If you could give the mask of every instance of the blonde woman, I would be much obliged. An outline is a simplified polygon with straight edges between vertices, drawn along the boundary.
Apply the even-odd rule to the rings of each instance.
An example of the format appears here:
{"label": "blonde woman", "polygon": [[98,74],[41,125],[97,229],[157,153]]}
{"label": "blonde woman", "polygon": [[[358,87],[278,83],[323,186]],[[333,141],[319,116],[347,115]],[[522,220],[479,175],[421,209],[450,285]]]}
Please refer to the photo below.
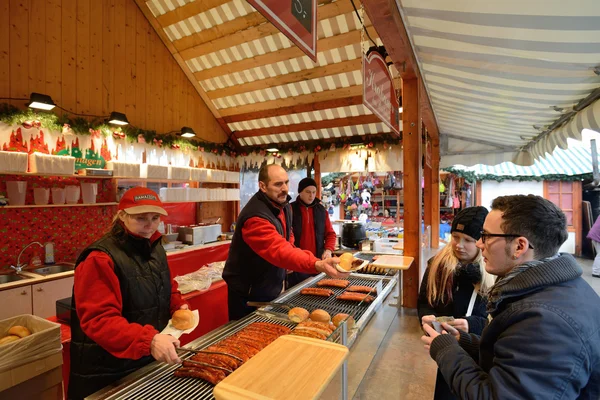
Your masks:
{"label": "blonde woman", "polygon": [[[485,266],[481,252],[475,244],[481,235],[484,221],[488,213],[487,208],[478,206],[463,209],[454,218],[451,230],[451,241],[441,251],[428,261],[428,266],[424,274],[420,290],[417,309],[419,318],[423,323],[432,324],[436,317],[445,316],[454,317],[454,321],[447,322],[459,330],[480,335],[487,322],[486,299],[485,295],[494,282],[494,277],[485,271]],[[434,399],[455,399],[438,370]]]}

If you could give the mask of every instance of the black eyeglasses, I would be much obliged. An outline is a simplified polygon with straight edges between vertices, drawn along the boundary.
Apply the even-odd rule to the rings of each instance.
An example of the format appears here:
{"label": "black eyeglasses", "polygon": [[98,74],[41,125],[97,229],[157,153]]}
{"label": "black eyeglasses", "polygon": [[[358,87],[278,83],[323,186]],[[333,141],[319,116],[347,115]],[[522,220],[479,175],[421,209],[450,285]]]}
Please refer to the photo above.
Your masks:
{"label": "black eyeglasses", "polygon": [[[524,235],[512,234],[498,234],[488,233],[484,231],[481,231],[480,234],[482,243],[485,244],[487,238],[490,237],[495,237],[514,238],[523,236]],[[529,244],[529,248],[534,249],[530,242]]]}

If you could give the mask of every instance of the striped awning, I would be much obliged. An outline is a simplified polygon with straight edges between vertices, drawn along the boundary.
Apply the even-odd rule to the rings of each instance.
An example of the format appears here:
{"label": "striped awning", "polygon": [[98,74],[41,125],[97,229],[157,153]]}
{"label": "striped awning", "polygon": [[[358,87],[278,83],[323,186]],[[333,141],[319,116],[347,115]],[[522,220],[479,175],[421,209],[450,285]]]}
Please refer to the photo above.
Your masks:
{"label": "striped awning", "polygon": [[[397,0],[401,11],[438,124],[441,137],[450,135],[464,140],[449,141],[441,156],[463,156],[463,164],[472,165],[478,162],[500,162],[512,159],[522,164],[529,164],[557,148],[566,149],[566,138],[580,138],[583,127],[597,130],[600,123],[600,101],[595,101],[600,95],[600,0],[458,0]],[[551,126],[563,115],[574,116],[563,127],[551,130]],[[467,140],[480,145],[481,149],[466,149],[469,145]],[[495,157],[480,156],[489,153],[503,154]],[[590,105],[581,104],[585,98]]]}
{"label": "striped awning", "polygon": [[536,160],[532,166],[523,166],[517,165],[511,162],[504,162],[494,166],[482,164],[478,164],[474,166],[468,167],[456,164],[455,168],[473,172],[479,176],[486,175],[520,177],[535,176],[558,175],[574,176],[592,173],[593,165],[591,150],[590,146],[578,145],[572,145],[566,150],[558,148],[551,155],[546,153],[546,157]]}

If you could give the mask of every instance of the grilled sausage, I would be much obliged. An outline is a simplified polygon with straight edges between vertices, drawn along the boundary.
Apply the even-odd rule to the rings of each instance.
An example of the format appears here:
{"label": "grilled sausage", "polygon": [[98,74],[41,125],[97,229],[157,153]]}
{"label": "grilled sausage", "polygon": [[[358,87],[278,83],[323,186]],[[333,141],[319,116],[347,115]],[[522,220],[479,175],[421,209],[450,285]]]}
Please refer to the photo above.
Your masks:
{"label": "grilled sausage", "polygon": [[374,297],[367,294],[360,293],[354,292],[345,292],[338,296],[337,295],[337,299],[340,300],[354,301],[359,302],[364,301],[368,303],[372,302],[375,298]]}
{"label": "grilled sausage", "polygon": [[350,283],[348,280],[338,279],[323,279],[318,282],[317,281],[317,286],[325,286],[342,288],[346,288],[349,284]]}
{"label": "grilled sausage", "polygon": [[301,294],[308,295],[314,295],[324,297],[330,297],[334,293],[332,290],[320,288],[305,288],[300,291]]}
{"label": "grilled sausage", "polygon": [[351,285],[353,286],[349,286],[346,290],[352,292],[360,292],[370,294],[377,294],[377,292],[376,288],[367,286],[355,285]]}

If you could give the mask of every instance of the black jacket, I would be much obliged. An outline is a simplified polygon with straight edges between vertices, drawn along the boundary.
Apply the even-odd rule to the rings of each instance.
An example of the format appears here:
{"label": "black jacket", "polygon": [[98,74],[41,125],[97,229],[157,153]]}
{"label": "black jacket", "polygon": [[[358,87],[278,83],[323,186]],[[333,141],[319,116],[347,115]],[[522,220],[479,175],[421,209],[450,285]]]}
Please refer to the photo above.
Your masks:
{"label": "black jacket", "polygon": [[[443,304],[430,305],[427,299],[427,284],[432,258],[428,262],[428,266],[424,274],[419,293],[417,309],[419,322],[424,315],[447,316],[452,316],[456,318],[463,318],[467,319],[469,326],[469,332],[480,335],[487,323],[487,318],[488,314],[486,308],[487,301],[478,294],[473,308],[471,316],[465,318],[474,288],[474,283],[480,282],[479,264],[471,264],[463,266],[459,266],[455,271],[452,290],[453,300]],[[441,373],[438,369],[436,380],[434,395],[434,400],[451,400],[456,399]]]}
{"label": "black jacket", "polygon": [[[236,227],[223,273],[223,278],[228,286],[229,319],[239,319],[254,310],[245,306],[246,301],[270,301],[276,298],[282,291],[286,270],[271,264],[255,253],[245,242],[242,235],[242,229],[248,218],[257,217],[263,218],[274,225],[279,234],[289,241],[292,227],[292,212],[289,202],[285,204],[282,209],[274,205],[264,193],[260,191],[253,196],[242,210],[236,222]],[[280,211],[285,213],[286,229],[284,233],[282,223],[278,218]]]}
{"label": "black jacket", "polygon": [[459,343],[451,335],[441,335],[433,340],[430,350],[431,357],[436,361],[443,375],[459,398],[496,399],[575,399],[600,400],[600,298],[585,280],[581,277],[582,269],[571,255],[563,254],[558,258],[530,268],[517,275],[502,288],[501,299],[491,321],[481,336],[462,334]]}
{"label": "black jacket", "polygon": [[300,242],[302,235],[303,228],[302,223],[302,218],[301,207],[312,208],[313,212],[314,227],[315,233],[316,257],[320,259],[324,251],[325,239],[325,218],[328,218],[327,210],[323,206],[318,198],[315,198],[312,204],[306,205],[298,196],[295,201],[290,204],[293,211],[293,228],[295,243],[294,243],[296,247],[300,247]]}
{"label": "black jacket", "polygon": [[[101,251],[109,255],[113,260],[115,273],[119,280],[122,302],[122,315],[128,322],[143,325],[151,325],[160,332],[167,326],[170,316],[171,280],[165,250],[158,240],[151,244],[148,239],[134,237],[126,233],[121,225],[116,225],[112,232],[91,245],[82,252],[75,265],[79,265],[92,251]],[[70,375],[68,395],[70,399],[80,399],[101,389],[113,382],[154,361],[153,357],[147,356],[136,360],[118,358],[112,355],[92,340],[83,332],[75,309],[77,300],[73,294],[72,302],[73,308],[71,315],[71,334]]]}

